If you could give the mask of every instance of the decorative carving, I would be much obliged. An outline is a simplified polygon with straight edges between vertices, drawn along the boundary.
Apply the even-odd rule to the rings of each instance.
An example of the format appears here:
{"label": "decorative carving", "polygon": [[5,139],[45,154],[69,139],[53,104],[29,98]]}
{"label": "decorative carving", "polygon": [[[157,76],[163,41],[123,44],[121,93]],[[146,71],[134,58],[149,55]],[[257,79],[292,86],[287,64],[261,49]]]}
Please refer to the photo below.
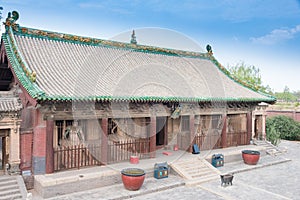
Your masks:
{"label": "decorative carving", "polygon": [[144,104],[134,103],[130,103],[129,106],[130,109],[138,112],[142,112],[146,110],[148,110],[148,105],[143,103]]}
{"label": "decorative carving", "polygon": [[31,83],[32,82],[36,82],[36,73],[37,72],[33,71],[30,76]]}
{"label": "decorative carving", "polygon": [[19,13],[16,11],[12,11],[12,13],[10,12],[8,13],[8,17],[7,17],[5,22],[4,23],[4,24],[7,30],[10,25],[14,30],[18,31],[19,29],[19,25],[15,23],[19,18]]}
{"label": "decorative carving", "polygon": [[130,43],[136,45],[137,45],[137,40],[136,39],[135,32],[134,29],[131,36],[131,40]]}
{"label": "decorative carving", "polygon": [[109,103],[96,103],[95,108],[97,110],[102,110],[106,112],[109,112],[111,109],[111,107]]}
{"label": "decorative carving", "polygon": [[172,111],[171,117],[172,119],[176,119],[179,118],[182,108],[180,104],[179,104],[173,112]]}
{"label": "decorative carving", "polygon": [[213,55],[212,48],[209,44],[206,46],[206,49],[208,53],[209,56],[212,56]]}
{"label": "decorative carving", "polygon": [[116,102],[111,105],[113,110],[119,110],[125,112],[123,111],[128,111],[129,109],[129,104],[125,102]]}

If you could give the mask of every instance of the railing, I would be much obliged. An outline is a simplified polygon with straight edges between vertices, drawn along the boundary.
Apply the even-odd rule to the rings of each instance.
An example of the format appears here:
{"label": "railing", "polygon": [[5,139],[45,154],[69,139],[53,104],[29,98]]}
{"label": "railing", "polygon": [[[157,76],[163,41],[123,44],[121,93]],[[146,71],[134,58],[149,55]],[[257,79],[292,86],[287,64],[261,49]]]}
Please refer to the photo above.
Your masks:
{"label": "railing", "polygon": [[138,156],[140,159],[145,158],[149,158],[150,156],[150,140],[151,139],[148,138],[144,139],[128,139],[120,141],[115,142],[111,141],[109,141],[108,146],[108,164],[113,163],[121,161],[130,160],[131,155],[132,156]]}
{"label": "railing", "polygon": [[89,166],[99,165],[101,164],[100,159],[100,145],[92,144],[86,145],[82,144],[82,145],[67,146],[63,146],[54,148],[54,171],[60,171],[75,168],[81,169],[79,168]]}
{"label": "railing", "polygon": [[203,135],[196,135],[194,138],[193,144],[197,144],[200,148],[202,150],[208,150],[213,149],[220,148],[222,147],[221,140],[221,134],[215,133],[209,133],[211,134]]}
{"label": "railing", "polygon": [[247,132],[228,132],[227,135],[227,146],[230,147],[228,146],[233,146],[246,145],[250,143],[250,138],[248,136]]}

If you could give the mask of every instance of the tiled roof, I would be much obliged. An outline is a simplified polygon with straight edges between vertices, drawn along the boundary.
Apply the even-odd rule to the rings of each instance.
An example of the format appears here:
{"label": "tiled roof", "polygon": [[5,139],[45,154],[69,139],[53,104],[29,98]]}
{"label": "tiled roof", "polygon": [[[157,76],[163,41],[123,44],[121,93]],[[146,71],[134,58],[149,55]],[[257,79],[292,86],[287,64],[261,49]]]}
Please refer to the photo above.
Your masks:
{"label": "tiled roof", "polygon": [[0,97],[0,112],[9,112],[18,111],[22,109],[22,105],[21,104],[18,100],[18,98],[12,98],[4,97],[6,98]]}
{"label": "tiled roof", "polygon": [[32,97],[40,101],[45,100],[120,100],[149,101],[208,101],[212,100],[223,101],[237,101],[274,102],[275,98],[258,92],[253,89],[242,84],[230,77],[228,71],[218,63],[214,57],[205,53],[190,52],[116,42],[70,35],[15,26],[8,26],[6,33],[2,36],[9,59],[13,67],[14,72],[24,87]]}

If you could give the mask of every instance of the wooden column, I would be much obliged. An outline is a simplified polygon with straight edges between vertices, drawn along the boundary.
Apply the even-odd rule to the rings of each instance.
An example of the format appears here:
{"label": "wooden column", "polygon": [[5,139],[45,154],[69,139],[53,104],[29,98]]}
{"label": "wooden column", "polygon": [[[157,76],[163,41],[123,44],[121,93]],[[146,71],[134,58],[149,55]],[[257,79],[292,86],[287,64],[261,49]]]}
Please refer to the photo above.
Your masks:
{"label": "wooden column", "polygon": [[46,125],[46,121],[44,121],[42,115],[38,109],[34,111],[34,117],[33,142],[32,157],[33,171],[34,175],[45,174],[46,172]]}
{"label": "wooden column", "polygon": [[[9,138],[9,159],[8,161],[10,165],[10,169],[9,170],[11,174],[19,174],[20,172],[20,167],[19,169],[20,161],[20,139],[19,126],[16,121],[13,121],[15,127],[10,129]],[[18,119],[13,119],[16,120]],[[3,146],[5,146],[4,144]]]}
{"label": "wooden column", "polygon": [[248,112],[247,115],[247,143],[250,144],[251,137],[252,131],[252,116],[251,112]]}
{"label": "wooden column", "polygon": [[190,143],[188,151],[191,152],[193,151],[192,147],[195,135],[195,126],[194,128],[195,121],[195,117],[192,113],[189,117],[190,134]]}
{"label": "wooden column", "polygon": [[168,145],[168,117],[165,117],[165,119],[164,124],[165,122],[164,127],[164,145]]}
{"label": "wooden column", "polygon": [[223,126],[222,130],[221,137],[222,148],[226,148],[227,146],[227,115],[225,114],[222,116],[223,120],[222,118],[223,122]]}
{"label": "wooden column", "polygon": [[108,118],[102,118],[101,121],[101,163],[103,164],[107,164],[108,158]]}
{"label": "wooden column", "polygon": [[54,171],[54,156],[53,141],[54,123],[54,121],[52,120],[47,120],[46,125],[46,159],[46,172],[47,174],[55,172]]}
{"label": "wooden column", "polygon": [[262,116],[262,139],[265,140],[266,140],[266,116],[264,113]]}
{"label": "wooden column", "polygon": [[151,116],[150,121],[150,158],[154,158],[156,153],[156,116]]}

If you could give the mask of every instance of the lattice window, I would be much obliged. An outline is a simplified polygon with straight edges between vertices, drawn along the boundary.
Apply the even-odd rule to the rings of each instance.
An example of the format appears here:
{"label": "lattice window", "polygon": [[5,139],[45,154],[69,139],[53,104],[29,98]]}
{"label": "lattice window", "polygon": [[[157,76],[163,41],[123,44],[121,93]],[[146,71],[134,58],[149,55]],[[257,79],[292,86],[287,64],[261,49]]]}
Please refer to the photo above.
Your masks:
{"label": "lattice window", "polygon": [[148,137],[150,130],[150,118],[117,118],[115,119],[108,119],[108,134],[110,139],[116,141],[125,139],[140,138],[144,138]]}
{"label": "lattice window", "polygon": [[189,131],[190,131],[190,123],[189,116],[181,116],[181,130],[182,132]]}
{"label": "lattice window", "polygon": [[60,145],[60,142],[63,138],[64,134],[66,130],[66,127],[74,125],[73,124],[73,120],[59,120],[55,121],[55,126],[54,135],[53,140],[54,138],[53,145],[55,147]]}
{"label": "lattice window", "polygon": [[228,132],[246,132],[247,130],[247,118],[246,114],[238,114],[234,115],[228,115],[228,123],[227,128],[228,126]]}

